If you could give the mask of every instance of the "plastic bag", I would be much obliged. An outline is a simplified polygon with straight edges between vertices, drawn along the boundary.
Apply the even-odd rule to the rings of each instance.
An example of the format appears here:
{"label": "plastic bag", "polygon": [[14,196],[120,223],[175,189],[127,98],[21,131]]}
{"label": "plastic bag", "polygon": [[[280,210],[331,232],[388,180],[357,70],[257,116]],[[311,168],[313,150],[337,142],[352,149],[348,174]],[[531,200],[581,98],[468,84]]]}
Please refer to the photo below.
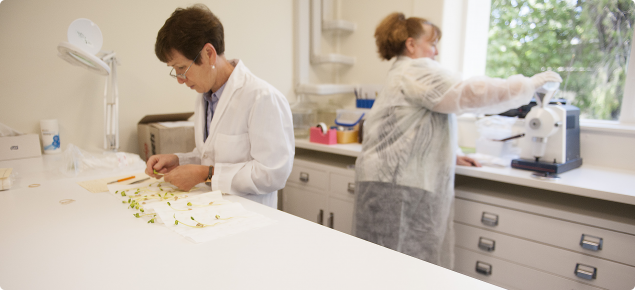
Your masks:
{"label": "plastic bag", "polygon": [[[517,120],[517,117],[508,117],[496,115],[494,116],[489,116],[481,119],[476,122],[477,130],[479,133],[479,137],[476,141],[476,153],[482,155],[488,155],[499,159],[496,163],[499,165],[507,162],[509,167],[512,159],[517,158],[520,150],[517,146],[513,146],[516,144],[516,140],[504,141],[496,141],[513,136],[513,127]],[[479,162],[483,161],[483,158],[478,158]]]}
{"label": "plastic bag", "polygon": [[121,152],[104,152],[103,155],[97,155],[89,153],[72,144],[68,144],[66,149],[63,154],[63,164],[61,171],[67,176],[76,176],[85,171],[93,169],[110,169],[114,170],[134,166],[139,166],[140,168],[144,168],[145,164],[137,154]]}

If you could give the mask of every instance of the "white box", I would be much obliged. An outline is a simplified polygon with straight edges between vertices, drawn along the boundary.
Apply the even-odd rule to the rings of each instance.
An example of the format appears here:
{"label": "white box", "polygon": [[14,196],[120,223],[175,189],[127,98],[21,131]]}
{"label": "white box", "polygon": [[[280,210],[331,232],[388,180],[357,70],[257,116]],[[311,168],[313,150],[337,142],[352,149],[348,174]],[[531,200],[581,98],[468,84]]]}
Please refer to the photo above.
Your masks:
{"label": "white box", "polygon": [[42,155],[39,136],[38,134],[23,134],[25,135],[2,137],[0,137],[0,160],[6,160],[26,158],[33,157],[38,157]]}

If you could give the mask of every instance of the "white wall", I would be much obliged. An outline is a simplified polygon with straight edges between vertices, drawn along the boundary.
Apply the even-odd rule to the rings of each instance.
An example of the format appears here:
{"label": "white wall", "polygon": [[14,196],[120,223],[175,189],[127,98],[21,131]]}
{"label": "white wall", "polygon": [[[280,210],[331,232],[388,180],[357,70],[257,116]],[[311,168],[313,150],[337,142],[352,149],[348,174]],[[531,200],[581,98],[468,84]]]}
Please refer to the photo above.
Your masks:
{"label": "white wall", "polygon": [[199,2],[176,0],[169,1],[163,0],[113,0],[109,1],[71,0],[50,1],[40,0],[5,0],[0,3],[0,116],[0,122],[24,133],[39,133],[39,120],[55,118],[59,120],[62,149],[70,142],[86,150],[101,150],[103,143],[103,91],[106,78],[69,64],[57,56],[57,43],[66,40],[67,27],[75,18],[88,18],[99,26],[104,36],[104,50],[115,50],[122,65],[118,68],[120,102],[120,151],[138,153],[136,124],[144,115],[192,111],[195,93],[168,76],[169,69],[155,57],[154,50],[156,35],[164,22],[177,7],[186,7],[196,3],[206,4],[220,19],[225,28],[226,54],[227,58],[239,58],[258,76],[269,82],[290,98],[295,99],[293,92],[293,0],[235,0],[229,1],[203,0]]}

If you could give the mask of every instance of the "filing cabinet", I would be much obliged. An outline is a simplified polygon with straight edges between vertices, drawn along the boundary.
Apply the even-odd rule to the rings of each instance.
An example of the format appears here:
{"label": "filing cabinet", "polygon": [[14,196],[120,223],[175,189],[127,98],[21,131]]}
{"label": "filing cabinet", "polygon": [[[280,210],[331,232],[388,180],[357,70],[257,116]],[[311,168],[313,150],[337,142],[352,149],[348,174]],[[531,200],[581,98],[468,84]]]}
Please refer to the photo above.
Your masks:
{"label": "filing cabinet", "polygon": [[455,212],[456,250],[455,271],[510,289],[631,289],[635,288],[635,206],[519,186],[466,178],[456,186]]}
{"label": "filing cabinet", "polygon": [[354,179],[355,169],[348,169],[349,165],[354,164],[354,158],[342,156],[324,155],[326,156],[304,155],[296,153],[293,169],[282,193],[282,210],[286,212],[337,230],[352,235],[355,184]]}

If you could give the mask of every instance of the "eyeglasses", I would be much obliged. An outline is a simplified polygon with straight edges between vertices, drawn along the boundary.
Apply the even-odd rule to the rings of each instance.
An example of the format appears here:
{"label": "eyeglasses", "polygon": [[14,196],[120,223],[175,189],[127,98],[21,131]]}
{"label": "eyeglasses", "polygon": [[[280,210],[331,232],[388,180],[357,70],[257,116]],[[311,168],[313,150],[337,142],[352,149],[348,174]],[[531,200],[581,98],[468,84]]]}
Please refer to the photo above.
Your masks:
{"label": "eyeglasses", "polygon": [[200,54],[202,51],[201,49],[193,61],[183,74],[175,74],[174,71],[174,67],[170,72],[170,76],[176,79],[177,78],[182,79],[180,80],[185,80],[187,79],[186,74],[187,72],[195,62],[200,55]]}

